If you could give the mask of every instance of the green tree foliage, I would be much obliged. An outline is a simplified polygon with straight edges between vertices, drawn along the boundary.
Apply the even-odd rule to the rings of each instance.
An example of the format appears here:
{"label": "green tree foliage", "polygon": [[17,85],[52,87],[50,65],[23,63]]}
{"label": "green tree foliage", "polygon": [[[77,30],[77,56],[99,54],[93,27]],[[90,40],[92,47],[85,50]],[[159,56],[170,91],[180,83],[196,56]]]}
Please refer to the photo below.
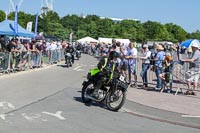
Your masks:
{"label": "green tree foliage", "polygon": [[181,42],[187,39],[187,35],[188,33],[181,27],[172,23],[169,23],[165,24],[165,26],[168,32],[169,32],[170,40],[174,41],[175,42]]}
{"label": "green tree foliage", "polygon": [[0,11],[0,22],[4,20],[5,20],[6,15],[1,9]]}
{"label": "green tree foliage", "polygon": [[[157,41],[164,41],[181,42],[187,39],[192,38],[200,39],[200,31],[198,30],[192,33],[188,33],[181,27],[177,25],[172,23],[162,24],[158,22],[149,21],[142,23],[139,21],[132,20],[114,21],[108,18],[103,19],[96,15],[87,15],[86,17],[75,15],[76,14],[71,15],[67,15],[61,18],[59,16],[57,12],[50,11],[45,14],[41,14],[39,18],[38,25],[38,32],[44,32],[44,35],[56,36],[62,39],[69,39],[69,34],[73,31],[73,41],[83,37],[88,36],[98,39],[98,37],[121,38],[126,38],[132,41],[142,42],[143,43],[148,40]],[[28,22],[31,21],[33,22],[33,30],[35,27],[35,23],[36,15],[28,14],[20,11],[18,14],[18,20],[20,25],[25,28]],[[5,13],[0,10],[0,21],[3,21],[5,18]],[[8,19],[14,20],[15,13],[13,12],[8,15]]]}
{"label": "green tree foliage", "polygon": [[160,41],[165,40],[170,40],[170,36],[165,26],[158,22],[146,21],[148,22],[143,23],[143,27],[145,30],[144,29],[145,33],[145,38],[148,40]]}
{"label": "green tree foliage", "polygon": [[200,30],[198,30],[190,34],[190,38],[195,39],[196,39],[200,40]]}
{"label": "green tree foliage", "polygon": [[[24,28],[26,28],[28,22],[32,21],[33,23],[34,21],[34,16],[30,14],[27,14],[24,12],[19,11],[18,14],[18,21],[19,25],[23,27]],[[13,12],[8,15],[8,19],[13,20],[14,20],[15,16],[15,13]]]}

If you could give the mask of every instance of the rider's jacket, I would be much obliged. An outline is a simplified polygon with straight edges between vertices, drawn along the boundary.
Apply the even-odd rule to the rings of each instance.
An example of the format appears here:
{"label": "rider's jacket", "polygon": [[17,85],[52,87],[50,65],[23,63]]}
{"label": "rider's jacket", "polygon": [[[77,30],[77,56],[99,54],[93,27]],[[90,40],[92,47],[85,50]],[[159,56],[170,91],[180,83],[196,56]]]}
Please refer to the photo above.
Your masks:
{"label": "rider's jacket", "polygon": [[114,70],[115,70],[115,63],[110,61],[106,56],[104,59],[103,57],[97,65],[98,69],[104,74],[106,74],[104,75],[110,78],[108,79],[112,79]]}
{"label": "rider's jacket", "polygon": [[67,46],[65,49],[65,53],[71,53],[71,54],[75,52],[73,51],[75,51],[73,47],[71,47]]}

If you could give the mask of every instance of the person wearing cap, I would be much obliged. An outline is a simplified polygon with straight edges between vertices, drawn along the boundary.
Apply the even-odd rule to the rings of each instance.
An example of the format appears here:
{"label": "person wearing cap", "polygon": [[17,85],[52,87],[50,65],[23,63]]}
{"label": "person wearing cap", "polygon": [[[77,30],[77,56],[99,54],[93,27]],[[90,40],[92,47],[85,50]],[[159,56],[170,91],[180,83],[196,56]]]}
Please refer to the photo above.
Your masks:
{"label": "person wearing cap", "polygon": [[148,45],[147,44],[143,45],[143,52],[144,50],[143,55],[144,56],[138,58],[142,60],[142,70],[140,74],[140,75],[142,78],[143,82],[143,86],[141,87],[148,87],[148,83],[147,72],[150,67],[150,60],[149,60],[151,55],[151,51],[148,49]]}
{"label": "person wearing cap", "polygon": [[200,55],[199,46],[200,44],[196,42],[195,42],[191,44],[191,48],[193,53],[192,54],[191,58],[187,59],[181,59],[182,62],[188,62],[189,64],[189,70],[190,71],[186,72],[186,77],[188,89],[188,91],[186,91],[186,94],[191,94],[195,95],[197,94],[193,91],[190,91],[190,86],[192,81],[193,83],[193,89],[196,90],[197,90],[197,86],[199,78],[200,62]]}
{"label": "person wearing cap", "polygon": [[158,45],[156,46],[157,54],[154,60],[155,60],[155,66],[156,70],[155,71],[157,79],[157,84],[155,88],[155,90],[160,91],[162,87],[162,80],[159,75],[162,73],[163,63],[163,62],[165,58],[165,52],[163,51],[164,49],[162,45]]}

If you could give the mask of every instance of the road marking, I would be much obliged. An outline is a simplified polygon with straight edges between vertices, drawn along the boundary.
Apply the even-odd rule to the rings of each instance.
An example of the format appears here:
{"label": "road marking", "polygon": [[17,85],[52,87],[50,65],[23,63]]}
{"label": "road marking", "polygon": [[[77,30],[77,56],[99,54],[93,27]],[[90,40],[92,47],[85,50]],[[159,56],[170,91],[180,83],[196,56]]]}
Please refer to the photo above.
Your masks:
{"label": "road marking", "polygon": [[82,67],[80,66],[78,66],[73,69],[75,70],[77,70]]}
{"label": "road marking", "polygon": [[6,114],[0,114],[0,118],[3,120],[5,120],[5,117],[8,115]]}
{"label": "road marking", "polygon": [[0,114],[0,118],[3,120],[6,120],[6,116],[9,115],[11,116],[15,114]]}
{"label": "road marking", "polygon": [[79,71],[83,71],[83,69],[78,69],[82,67],[83,66],[78,66],[76,67],[72,70]]}
{"label": "road marking", "polygon": [[4,110],[15,109],[14,105],[8,102],[0,102],[0,108],[3,108]]}
{"label": "road marking", "polygon": [[65,120],[66,119],[62,116],[61,115],[62,111],[57,111],[56,114],[55,114],[48,112],[41,112],[48,115],[54,116],[61,120]]}
{"label": "road marking", "polygon": [[188,115],[182,115],[182,117],[191,118],[200,118],[200,116]]}
{"label": "road marking", "polygon": [[36,119],[38,119],[42,116],[39,114],[35,114],[29,113],[31,114],[22,113],[21,115],[27,120],[31,122],[35,120]]}

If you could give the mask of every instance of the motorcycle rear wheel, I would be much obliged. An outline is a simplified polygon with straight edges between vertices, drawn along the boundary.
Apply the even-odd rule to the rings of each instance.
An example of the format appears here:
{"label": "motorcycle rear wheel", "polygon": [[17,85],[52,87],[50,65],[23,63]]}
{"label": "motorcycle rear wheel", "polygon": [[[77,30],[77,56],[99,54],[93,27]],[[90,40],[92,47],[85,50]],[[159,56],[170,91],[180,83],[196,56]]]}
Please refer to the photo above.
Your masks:
{"label": "motorcycle rear wheel", "polygon": [[85,103],[90,103],[92,100],[88,98],[87,99],[87,95],[89,95],[93,92],[94,88],[94,84],[93,83],[88,81],[84,86],[83,86],[81,95],[82,97],[82,101]]}

